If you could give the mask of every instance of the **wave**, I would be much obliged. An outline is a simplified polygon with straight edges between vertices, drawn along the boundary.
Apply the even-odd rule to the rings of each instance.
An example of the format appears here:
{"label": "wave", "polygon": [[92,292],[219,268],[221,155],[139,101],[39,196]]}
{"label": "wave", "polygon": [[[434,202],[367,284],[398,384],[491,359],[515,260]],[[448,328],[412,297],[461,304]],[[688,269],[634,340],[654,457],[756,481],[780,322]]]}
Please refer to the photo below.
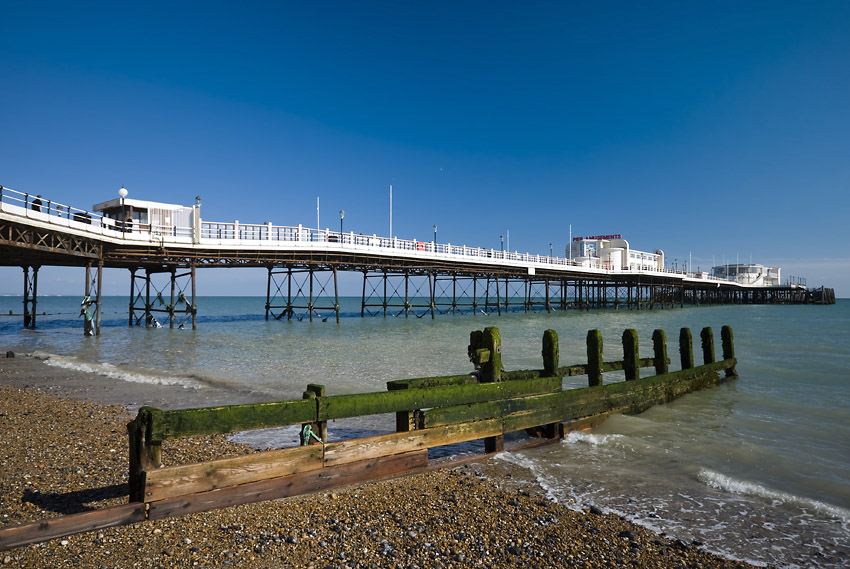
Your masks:
{"label": "wave", "polygon": [[562,444],[588,444],[594,446],[600,446],[605,445],[618,439],[624,438],[624,435],[618,434],[604,434],[606,435],[595,434],[585,431],[572,431],[562,440]]}
{"label": "wave", "polygon": [[46,365],[88,373],[132,383],[160,385],[181,386],[187,389],[201,389],[205,386],[205,382],[196,377],[160,375],[124,370],[110,363],[91,363],[83,362],[72,356],[65,356],[40,352],[35,352],[32,356],[43,360]]}
{"label": "wave", "polygon": [[773,501],[774,505],[785,504],[807,510],[811,510],[820,514],[841,520],[845,524],[850,523],[850,510],[822,502],[821,501],[771,489],[754,482],[734,478],[712,470],[702,469],[698,474],[698,479],[710,487],[731,493],[749,496],[754,496]]}

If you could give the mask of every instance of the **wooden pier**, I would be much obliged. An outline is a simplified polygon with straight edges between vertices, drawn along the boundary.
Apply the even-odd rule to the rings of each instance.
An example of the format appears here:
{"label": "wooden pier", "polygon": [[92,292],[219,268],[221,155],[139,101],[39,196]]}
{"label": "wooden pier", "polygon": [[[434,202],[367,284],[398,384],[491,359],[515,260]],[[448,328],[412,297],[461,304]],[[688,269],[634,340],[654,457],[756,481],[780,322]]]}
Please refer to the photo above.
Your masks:
{"label": "wooden pier", "polygon": [[[662,329],[653,331],[653,357],[640,357],[636,330],[623,331],[621,360],[605,361],[601,332],[592,329],[587,335],[587,363],[561,366],[557,333],[547,329],[542,338],[542,369],[509,371],[503,370],[501,335],[496,327],[470,333],[469,358],[476,368],[472,374],[389,381],[385,392],[327,396],[324,385],[309,385],[302,399],[265,403],[164,411],[149,407],[142,407],[129,426],[129,504],[0,529],[0,551],[81,532],[297,495],[394,475],[417,472],[427,467],[429,448],[483,439],[485,453],[503,451],[505,434],[525,430],[532,441],[558,441],[569,430],[590,428],[614,413],[639,413],[648,408],[737,377],[732,328],[722,327],[722,360],[716,361],[713,331],[705,327],[700,334],[703,365],[695,365],[692,335],[688,327],[680,330],[678,342],[681,370],[670,371],[666,335]],[[301,445],[201,463],[161,467],[162,442],[179,437],[216,434],[297,424],[301,430]],[[364,438],[328,441],[327,421],[388,413],[396,416],[395,432]],[[563,390],[563,377],[587,375],[588,387]],[[641,377],[645,368],[651,368],[655,374]],[[623,372],[611,382],[611,372]]]}
{"label": "wooden pier", "polygon": [[832,289],[810,289],[794,283],[783,286],[752,286],[683,271],[610,269],[606,266],[585,266],[560,257],[314,229],[298,226],[205,222],[200,219],[200,204],[191,208],[191,227],[131,224],[47,199],[33,196],[0,186],[0,265],[22,267],[24,276],[23,326],[36,327],[38,272],[42,266],[84,266],[83,308],[89,332],[99,335],[102,270],[106,268],[126,268],[130,277],[129,325],[149,325],[163,319],[171,326],[196,323],[197,308],[195,289],[198,268],[260,267],[267,269],[265,319],[327,319],[329,314],[340,321],[338,272],[362,273],[361,316],[435,316],[440,314],[581,309],[645,309],[722,304],[831,304],[836,300]]}

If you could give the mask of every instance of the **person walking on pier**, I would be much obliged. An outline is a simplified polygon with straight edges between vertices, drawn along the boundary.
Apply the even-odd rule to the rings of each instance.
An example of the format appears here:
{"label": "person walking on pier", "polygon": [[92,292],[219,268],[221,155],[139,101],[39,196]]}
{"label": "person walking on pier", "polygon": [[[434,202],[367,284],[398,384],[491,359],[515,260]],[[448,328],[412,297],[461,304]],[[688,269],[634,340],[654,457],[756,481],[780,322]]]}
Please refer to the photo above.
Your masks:
{"label": "person walking on pier", "polygon": [[42,210],[42,204],[41,197],[40,193],[37,197],[33,199],[31,206],[32,210],[35,211],[41,212]]}

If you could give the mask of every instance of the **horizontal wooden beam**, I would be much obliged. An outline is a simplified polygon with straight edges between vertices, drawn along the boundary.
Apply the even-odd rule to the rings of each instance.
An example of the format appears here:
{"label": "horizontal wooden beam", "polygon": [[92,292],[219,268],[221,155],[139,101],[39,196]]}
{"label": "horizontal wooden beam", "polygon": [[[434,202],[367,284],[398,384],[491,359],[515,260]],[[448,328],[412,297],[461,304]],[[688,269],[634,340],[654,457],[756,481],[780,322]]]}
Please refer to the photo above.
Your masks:
{"label": "horizontal wooden beam", "polygon": [[0,550],[5,550],[29,544],[84,532],[97,530],[144,521],[145,517],[145,506],[141,503],[130,503],[98,510],[69,515],[0,529]]}
{"label": "horizontal wooden beam", "polygon": [[159,441],[182,436],[223,433],[304,423],[316,420],[316,400],[288,400],[278,402],[234,405],[189,409],[170,410],[164,411],[149,407],[140,408],[139,415],[149,414],[149,441]]}
{"label": "horizontal wooden beam", "polygon": [[365,460],[282,477],[184,496],[149,503],[148,519],[155,520],[177,515],[183,515],[227,507],[289,497],[403,473],[427,466],[427,451],[418,451],[379,458]]}
{"label": "horizontal wooden beam", "polygon": [[233,458],[211,461],[195,464],[153,469],[144,472],[145,501],[149,502],[231,486],[315,470],[322,468],[322,445],[310,445],[262,452]]}
{"label": "horizontal wooden beam", "polygon": [[318,420],[323,421],[360,416],[391,413],[487,401],[555,392],[561,390],[561,378],[540,378],[536,379],[438,387],[431,389],[406,389],[394,391],[320,397],[316,399],[319,405]]}

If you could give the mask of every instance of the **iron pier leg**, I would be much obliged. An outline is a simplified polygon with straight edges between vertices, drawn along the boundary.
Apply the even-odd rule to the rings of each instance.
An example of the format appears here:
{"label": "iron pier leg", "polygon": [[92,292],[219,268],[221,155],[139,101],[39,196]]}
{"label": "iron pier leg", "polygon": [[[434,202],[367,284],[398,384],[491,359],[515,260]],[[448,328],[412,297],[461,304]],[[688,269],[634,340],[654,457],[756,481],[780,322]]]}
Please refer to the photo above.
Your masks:
{"label": "iron pier leg", "polygon": [[171,294],[169,308],[169,328],[173,328],[174,320],[175,297],[176,281],[176,268],[172,268],[170,272],[171,272],[170,283],[171,287],[170,288]]}
{"label": "iron pier leg", "polygon": [[366,294],[366,290],[367,272],[365,269],[363,272],[362,302],[361,303],[361,318],[365,316]]}
{"label": "iron pier leg", "polygon": [[128,325],[132,327],[134,323],[135,294],[135,282],[137,266],[133,268],[129,269],[131,271],[130,288],[129,315],[129,321]]}
{"label": "iron pier leg", "polygon": [[265,320],[268,321],[269,317],[270,305],[270,301],[271,297],[270,294],[270,290],[272,278],[272,274],[273,266],[267,266],[268,273],[267,278],[267,297],[265,307]]}
{"label": "iron pier leg", "polygon": [[337,269],[335,265],[332,269],[333,270],[334,290],[335,302],[335,306],[336,322],[339,323],[340,319],[340,308],[339,301],[338,288]]}
{"label": "iron pier leg", "polygon": [[314,308],[313,295],[314,271],[312,267],[309,270],[309,299],[308,303],[309,317],[309,321],[312,322],[313,320],[313,312]]}
{"label": "iron pier leg", "polygon": [[409,272],[405,270],[404,277],[405,291],[404,306],[404,310],[405,318],[408,317],[410,305],[408,293],[409,293]]}
{"label": "iron pier leg", "polygon": [[387,273],[385,268],[383,271],[383,315],[386,319],[387,311]]}
{"label": "iron pier leg", "polygon": [[36,329],[37,277],[39,266],[32,266],[32,275],[30,278],[29,270],[30,266],[23,266],[24,278],[23,320],[23,326],[26,328]]}
{"label": "iron pier leg", "polygon": [[430,273],[429,276],[430,293],[431,299],[430,307],[431,311],[431,316],[432,320],[435,319],[435,298],[436,280],[437,276],[436,273]]}
{"label": "iron pier leg", "polygon": [[287,267],[287,307],[286,309],[287,313],[287,320],[291,320],[293,314],[291,290],[292,286],[292,266]]}
{"label": "iron pier leg", "polygon": [[150,294],[151,276],[151,272],[148,267],[145,272],[146,272],[146,291],[145,314],[145,325],[146,327],[151,325],[151,309]]}
{"label": "iron pier leg", "polygon": [[191,289],[191,306],[192,328],[194,330],[196,330],[196,315],[197,311],[196,300],[196,284],[195,286],[196,268],[193,261],[190,267]]}

